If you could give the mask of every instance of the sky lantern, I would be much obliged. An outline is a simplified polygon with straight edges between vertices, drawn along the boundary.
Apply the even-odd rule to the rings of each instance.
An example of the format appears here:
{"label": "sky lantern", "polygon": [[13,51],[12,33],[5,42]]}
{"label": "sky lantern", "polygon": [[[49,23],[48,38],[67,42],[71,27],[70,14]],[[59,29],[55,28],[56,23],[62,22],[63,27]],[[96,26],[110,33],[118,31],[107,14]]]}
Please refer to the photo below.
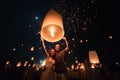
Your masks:
{"label": "sky lantern", "polygon": [[84,63],[81,63],[80,68],[80,69],[85,70],[85,68]]}
{"label": "sky lantern", "polygon": [[7,65],[11,62],[9,61],[7,61],[6,64]]}
{"label": "sky lantern", "polygon": [[41,32],[41,37],[45,40],[49,42],[56,42],[62,39],[64,35],[64,31],[62,17],[58,12],[53,9],[50,9],[46,15],[43,21],[41,30],[40,34]]}
{"label": "sky lantern", "polygon": [[32,51],[34,51],[35,47],[33,46],[29,49]]}
{"label": "sky lantern", "polygon": [[28,61],[25,61],[23,66],[26,67],[28,63]]}
{"label": "sky lantern", "polygon": [[20,67],[22,63],[20,62],[18,62],[16,66],[16,67]]}
{"label": "sky lantern", "polygon": [[32,55],[31,60],[34,60],[34,57]]}
{"label": "sky lantern", "polygon": [[71,66],[72,71],[73,70],[74,70],[75,67],[73,63]]}
{"label": "sky lantern", "polygon": [[90,63],[95,64],[99,64],[100,62],[97,54],[96,51],[89,51],[89,57]]}

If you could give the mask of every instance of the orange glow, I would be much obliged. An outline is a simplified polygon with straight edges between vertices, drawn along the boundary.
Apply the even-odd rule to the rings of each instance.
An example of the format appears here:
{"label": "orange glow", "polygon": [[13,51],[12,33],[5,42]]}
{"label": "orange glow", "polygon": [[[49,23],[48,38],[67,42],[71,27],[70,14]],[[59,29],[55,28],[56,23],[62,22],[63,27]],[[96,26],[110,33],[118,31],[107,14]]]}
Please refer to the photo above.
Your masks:
{"label": "orange glow", "polygon": [[89,57],[90,63],[97,64],[101,63],[100,62],[97,54],[96,51],[89,51]]}
{"label": "orange glow", "polygon": [[53,9],[50,9],[46,15],[42,24],[41,32],[40,33],[42,38],[49,42],[56,42],[62,39],[64,35],[64,31],[63,27],[62,16],[57,12]]}
{"label": "orange glow", "polygon": [[85,67],[83,62],[82,64],[81,62],[80,69],[83,69],[84,71]]}
{"label": "orange glow", "polygon": [[33,51],[34,51],[34,46],[32,46],[30,50]]}
{"label": "orange glow", "polygon": [[112,39],[112,36],[109,36],[109,39]]}

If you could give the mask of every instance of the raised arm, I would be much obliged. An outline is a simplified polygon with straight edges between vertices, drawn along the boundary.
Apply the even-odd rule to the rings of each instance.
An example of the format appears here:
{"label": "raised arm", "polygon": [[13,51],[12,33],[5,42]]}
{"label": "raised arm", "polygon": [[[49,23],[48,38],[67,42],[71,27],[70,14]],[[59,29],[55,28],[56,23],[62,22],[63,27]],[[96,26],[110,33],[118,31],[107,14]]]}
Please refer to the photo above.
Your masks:
{"label": "raised arm", "polygon": [[63,37],[63,41],[64,40],[66,44],[65,51],[66,53],[69,49],[69,44],[66,38],[67,37]]}
{"label": "raised arm", "polygon": [[43,48],[47,57],[49,57],[49,55],[47,51],[45,45],[44,40],[45,39],[41,38]]}

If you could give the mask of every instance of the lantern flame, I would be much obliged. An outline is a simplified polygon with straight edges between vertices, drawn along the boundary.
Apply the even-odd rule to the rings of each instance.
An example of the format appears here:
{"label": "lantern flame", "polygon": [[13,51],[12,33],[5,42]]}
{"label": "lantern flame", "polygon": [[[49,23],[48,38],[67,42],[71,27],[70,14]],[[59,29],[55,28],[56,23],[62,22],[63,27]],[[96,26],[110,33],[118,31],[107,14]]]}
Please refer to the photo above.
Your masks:
{"label": "lantern flame", "polygon": [[54,32],[54,28],[52,27],[50,28],[51,36],[52,37],[56,36],[55,35]]}

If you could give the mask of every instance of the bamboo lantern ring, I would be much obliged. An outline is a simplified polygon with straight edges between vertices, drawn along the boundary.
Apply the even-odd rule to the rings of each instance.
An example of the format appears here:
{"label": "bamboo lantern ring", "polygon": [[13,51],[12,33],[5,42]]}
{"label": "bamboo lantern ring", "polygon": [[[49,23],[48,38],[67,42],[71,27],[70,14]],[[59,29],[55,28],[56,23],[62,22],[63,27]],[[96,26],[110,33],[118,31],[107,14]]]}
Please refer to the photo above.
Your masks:
{"label": "bamboo lantern ring", "polygon": [[99,64],[100,63],[99,58],[96,52],[97,51],[89,51],[89,59],[91,64]]}
{"label": "bamboo lantern ring", "polygon": [[64,37],[64,31],[62,19],[62,16],[57,12],[53,9],[50,9],[46,15],[43,21],[41,30],[40,34],[41,32],[41,37],[45,40],[49,42],[56,42],[60,40]]}

